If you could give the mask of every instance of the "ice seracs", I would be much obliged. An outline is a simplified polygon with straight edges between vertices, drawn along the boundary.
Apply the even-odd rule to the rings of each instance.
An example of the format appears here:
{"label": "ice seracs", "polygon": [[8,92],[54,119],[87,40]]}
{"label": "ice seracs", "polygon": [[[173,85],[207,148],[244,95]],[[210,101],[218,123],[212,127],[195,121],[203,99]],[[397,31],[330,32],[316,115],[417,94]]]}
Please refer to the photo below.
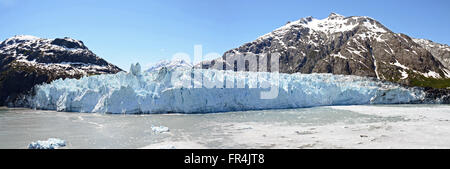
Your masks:
{"label": "ice seracs", "polygon": [[[157,71],[144,73],[141,77],[130,73],[120,72],[113,75],[102,75],[85,77],[78,80],[74,79],[57,80],[49,84],[37,86],[35,90],[35,95],[27,98],[28,106],[33,108],[74,112],[110,113],[200,113],[287,108],[295,108],[331,105],[343,105],[412,103],[422,101],[426,95],[423,91],[412,88],[406,88],[392,83],[384,82],[362,77],[325,74],[285,74],[262,72],[238,72],[207,69],[170,69],[164,68]],[[278,94],[272,99],[261,99],[261,93],[276,89]],[[224,84],[233,79],[233,88],[224,88]]]}
{"label": "ice seracs", "polygon": [[141,67],[139,63],[135,63],[137,64],[131,64],[130,71],[131,74],[135,76],[140,76],[141,74]]}

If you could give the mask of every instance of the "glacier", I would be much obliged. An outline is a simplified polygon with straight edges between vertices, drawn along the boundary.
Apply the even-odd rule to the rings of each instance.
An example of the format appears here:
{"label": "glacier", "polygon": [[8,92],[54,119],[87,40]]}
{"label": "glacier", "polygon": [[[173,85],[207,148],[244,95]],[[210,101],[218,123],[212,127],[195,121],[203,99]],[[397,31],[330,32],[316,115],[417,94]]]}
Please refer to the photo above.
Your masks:
{"label": "glacier", "polygon": [[[140,72],[140,65],[133,65],[130,72],[121,72],[114,74],[89,76],[78,79],[59,79],[51,83],[36,86],[33,95],[23,99],[25,106],[36,109],[52,110],[73,112],[126,114],[149,113],[205,113],[235,111],[273,109],[298,108],[318,106],[343,105],[388,104],[413,103],[420,102],[425,99],[425,92],[417,88],[407,88],[393,83],[380,81],[373,78],[355,76],[324,74],[289,74],[262,72],[237,72],[221,70],[184,68],[185,69],[171,69],[163,68],[156,71]],[[272,99],[261,99],[261,94],[273,89],[277,89],[277,96]],[[235,87],[227,88],[229,80]]]}

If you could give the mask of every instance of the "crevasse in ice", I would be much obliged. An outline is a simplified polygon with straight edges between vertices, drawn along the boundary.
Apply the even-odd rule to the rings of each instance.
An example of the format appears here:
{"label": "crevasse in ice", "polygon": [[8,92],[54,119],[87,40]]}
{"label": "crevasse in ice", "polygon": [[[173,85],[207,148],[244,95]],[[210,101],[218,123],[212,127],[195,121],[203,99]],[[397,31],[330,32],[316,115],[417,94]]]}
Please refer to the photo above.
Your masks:
{"label": "crevasse in ice", "polygon": [[[169,70],[164,68],[153,72],[138,73],[140,66],[132,66],[131,73],[122,72],[110,75],[101,75],[85,77],[78,80],[74,79],[57,80],[49,84],[37,86],[35,95],[27,98],[28,107],[40,109],[76,112],[109,113],[204,113],[249,110],[310,107],[314,106],[337,105],[384,104],[409,103],[424,100],[425,95],[423,91],[412,88],[405,88],[392,83],[378,81],[371,78],[326,74],[288,74],[260,72],[239,72],[216,70],[188,69],[179,69]],[[277,96],[272,99],[261,99],[261,93],[270,91],[272,89],[277,89]],[[225,88],[227,81],[234,79],[234,88]]]}

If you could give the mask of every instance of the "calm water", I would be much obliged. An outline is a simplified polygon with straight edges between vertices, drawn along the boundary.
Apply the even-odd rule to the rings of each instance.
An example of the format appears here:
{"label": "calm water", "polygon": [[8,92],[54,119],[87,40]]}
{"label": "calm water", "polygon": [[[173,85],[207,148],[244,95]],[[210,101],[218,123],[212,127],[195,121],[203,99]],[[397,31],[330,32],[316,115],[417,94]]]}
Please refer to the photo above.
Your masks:
{"label": "calm water", "polygon": [[[296,109],[253,111],[234,112],[207,114],[193,114],[189,115],[177,114],[133,115],[115,115],[101,114],[71,113],[25,109],[13,109],[1,107],[0,112],[0,148],[26,148],[31,141],[46,140],[53,137],[66,140],[68,144],[67,148],[138,148],[157,143],[168,141],[204,140],[201,145],[210,148],[244,148],[237,145],[225,144],[230,136],[226,129],[228,125],[237,123],[274,124],[304,126],[318,126],[336,123],[348,124],[382,122],[392,122],[404,120],[400,117],[383,117],[371,115],[366,115],[350,111],[333,109],[328,107],[323,107]],[[154,133],[150,127],[160,125],[170,127],[170,132],[164,133]],[[395,105],[403,108],[410,105]],[[431,107],[433,105],[422,105]]]}

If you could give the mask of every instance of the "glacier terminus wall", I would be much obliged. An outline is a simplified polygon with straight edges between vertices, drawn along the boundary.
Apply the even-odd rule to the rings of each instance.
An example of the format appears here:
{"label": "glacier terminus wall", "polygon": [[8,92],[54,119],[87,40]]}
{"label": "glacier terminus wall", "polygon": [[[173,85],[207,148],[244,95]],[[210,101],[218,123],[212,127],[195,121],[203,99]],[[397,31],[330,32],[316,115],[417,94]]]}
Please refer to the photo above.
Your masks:
{"label": "glacier terminus wall", "polygon": [[[25,105],[32,108],[39,109],[75,112],[124,114],[147,113],[205,113],[250,110],[293,108],[333,105],[389,104],[410,103],[423,101],[426,93],[416,88],[406,88],[393,83],[379,81],[372,78],[326,74],[289,74],[262,72],[238,72],[208,69],[168,69],[164,68],[157,71],[140,73],[136,73],[136,67],[132,73],[120,72],[116,74],[91,76],[78,79],[57,80],[49,84],[40,85],[35,88],[35,95],[24,98]],[[263,99],[262,95],[275,91],[275,97]]]}

